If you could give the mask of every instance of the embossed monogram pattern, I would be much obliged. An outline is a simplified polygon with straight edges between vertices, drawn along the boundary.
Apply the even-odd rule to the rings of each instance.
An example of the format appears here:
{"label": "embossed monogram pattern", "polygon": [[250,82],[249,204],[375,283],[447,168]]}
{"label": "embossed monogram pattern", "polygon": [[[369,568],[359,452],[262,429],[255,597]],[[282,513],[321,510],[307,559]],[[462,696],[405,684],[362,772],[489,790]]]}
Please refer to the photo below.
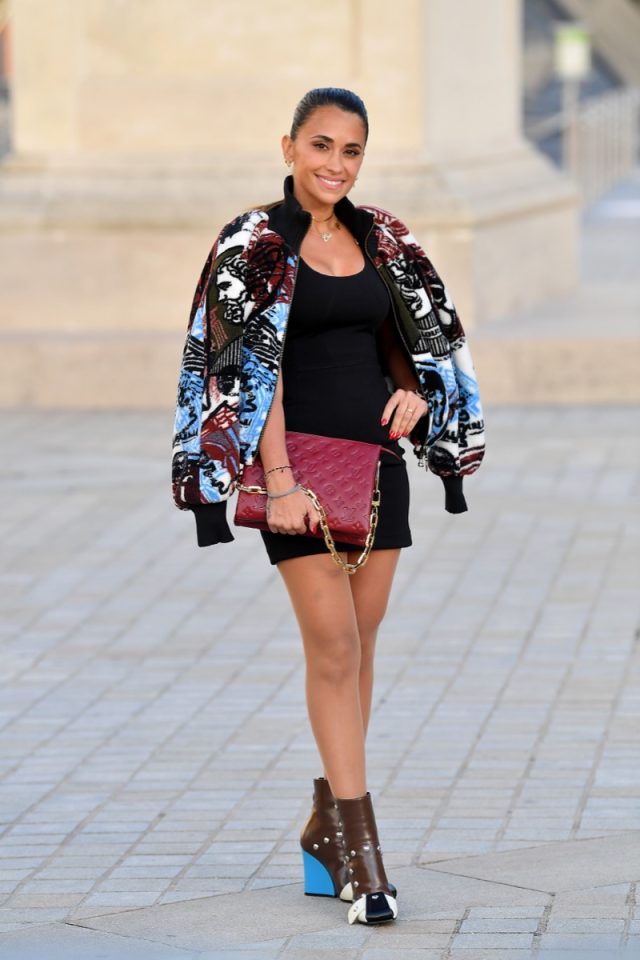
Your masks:
{"label": "embossed monogram pattern", "polygon": [[[380,445],[287,431],[286,445],[295,481],[313,490],[322,504],[334,539],[359,546],[364,545],[368,533],[376,471],[381,449]],[[265,495],[239,492],[235,518],[236,525],[268,530],[265,513],[266,499]],[[243,470],[242,485],[248,487],[264,487],[264,474],[259,457]],[[324,537],[319,527],[315,534],[308,532],[309,536]]]}

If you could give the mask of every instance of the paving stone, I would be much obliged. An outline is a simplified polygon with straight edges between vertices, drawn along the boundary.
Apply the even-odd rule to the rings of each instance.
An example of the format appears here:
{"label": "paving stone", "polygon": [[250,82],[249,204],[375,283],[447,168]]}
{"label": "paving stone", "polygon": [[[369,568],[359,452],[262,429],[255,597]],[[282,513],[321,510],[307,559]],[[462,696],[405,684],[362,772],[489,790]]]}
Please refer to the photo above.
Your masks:
{"label": "paving stone", "polygon": [[604,838],[548,844],[532,849],[488,855],[480,858],[464,858],[431,865],[431,869],[446,871],[450,873],[473,875],[506,883],[522,883],[525,879],[530,888],[545,889],[551,892],[601,886],[615,880],[626,879],[633,881],[640,873],[640,845],[637,834],[630,833]]}
{"label": "paving stone", "polygon": [[281,945],[276,945],[267,949],[263,946],[248,949],[230,950],[215,950],[197,954],[197,960],[274,960],[281,955]]}
{"label": "paving stone", "polygon": [[506,949],[488,950],[485,948],[478,949],[470,948],[465,948],[458,950],[452,950],[446,954],[446,960],[495,960],[527,960],[531,960],[532,954],[531,949]]}
{"label": "paving stone", "polygon": [[396,922],[391,929],[391,925],[384,931],[384,949],[390,953],[395,950],[397,955],[404,956],[405,951],[429,949],[433,951],[446,950],[452,938],[450,933],[415,933]]}
{"label": "paving stone", "polygon": [[620,936],[603,933],[544,933],[540,939],[540,950],[549,950],[612,951],[618,949],[620,945]]}
{"label": "paving stone", "polygon": [[[97,933],[68,924],[43,923],[39,925],[6,932],[0,936],[0,950],[12,960],[43,960],[43,955],[49,960],[86,960],[98,956],[103,960],[150,960],[149,944],[142,941],[125,940],[102,933]],[[153,960],[195,960],[195,953],[171,945],[155,944],[153,948]],[[43,944],[47,946],[43,954]]]}
{"label": "paving stone", "polygon": [[142,878],[138,879],[130,878],[113,878],[100,881],[95,886],[96,892],[133,892],[137,891],[163,893],[166,889],[166,880],[163,878]]}
{"label": "paving stone", "polygon": [[461,933],[455,936],[451,945],[452,950],[459,951],[464,949],[485,950],[530,949],[533,944],[533,936],[529,933],[494,933],[469,932],[471,933]]}
{"label": "paving stone", "polygon": [[471,916],[464,919],[460,928],[460,934],[493,933],[505,934],[516,933],[534,933],[538,927],[539,917],[525,918],[508,918],[503,915],[490,918],[482,918]]}
{"label": "paving stone", "polygon": [[315,950],[334,951],[341,956],[344,950],[359,950],[370,942],[372,938],[372,930],[363,924],[351,925],[344,923],[339,927],[335,927],[317,932],[301,933],[287,938],[287,953],[294,956],[297,950]]}
{"label": "paving stone", "polygon": [[501,920],[532,920],[539,921],[545,910],[544,905],[529,905],[527,906],[482,906],[478,907],[474,906],[468,909],[467,914],[468,920],[490,920],[497,923]]}
{"label": "paving stone", "polygon": [[604,950],[599,948],[593,949],[580,945],[576,947],[557,950],[559,949],[541,949],[536,956],[536,960],[622,960],[637,960],[634,956],[621,952],[617,949],[613,950]]}
{"label": "paving stone", "polygon": [[123,865],[114,868],[109,875],[113,878],[171,878],[176,876],[182,872],[184,868],[183,864],[173,865],[163,865],[157,864],[150,866],[127,866]]}
{"label": "paving stone", "polygon": [[[411,949],[403,948],[402,955],[403,960],[444,960],[448,952],[438,949],[423,948],[417,949]],[[364,960],[397,960],[398,956],[397,947],[389,949],[385,947],[371,947],[356,955]],[[328,960],[328,954],[325,952],[321,954],[319,952],[313,960]]]}
{"label": "paving stone", "polygon": [[556,933],[563,934],[582,934],[601,933],[605,934],[612,933],[622,935],[625,925],[623,919],[574,917],[569,918],[552,915],[546,926],[545,936]]}
{"label": "paving stone", "polygon": [[63,879],[59,878],[53,880],[49,879],[33,879],[21,885],[21,893],[32,895],[40,893],[44,895],[63,892],[76,893],[86,893],[92,888],[95,882],[95,875],[94,877],[84,878]]}
{"label": "paving stone", "polygon": [[84,898],[84,893],[34,892],[30,893],[26,892],[15,895],[5,900],[4,904],[8,909],[35,908],[35,909],[48,907],[59,908],[65,908],[69,911],[76,907]]}

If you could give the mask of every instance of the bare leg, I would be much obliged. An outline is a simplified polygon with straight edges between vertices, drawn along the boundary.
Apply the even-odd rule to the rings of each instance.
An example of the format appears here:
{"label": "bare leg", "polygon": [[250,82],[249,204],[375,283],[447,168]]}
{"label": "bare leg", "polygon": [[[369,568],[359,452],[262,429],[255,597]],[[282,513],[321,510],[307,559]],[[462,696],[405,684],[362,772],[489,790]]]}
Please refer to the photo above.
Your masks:
{"label": "bare leg", "polygon": [[366,769],[364,743],[370,714],[373,684],[373,664],[377,631],[385,612],[400,550],[372,551],[366,566],[350,577],[338,569],[328,555],[316,555],[281,562],[278,567],[289,592],[302,635],[306,661],[306,692],[309,717],[327,778],[335,795],[341,797],[362,796],[366,791]]}
{"label": "bare leg", "polygon": [[[400,549],[385,549],[372,552],[365,566],[350,578],[350,585],[353,597],[361,648],[361,657],[359,687],[364,734],[366,739],[371,710],[374,676],[374,657],[378,629],[385,615],[394,576],[400,554]],[[357,553],[349,556],[350,561],[356,559]]]}
{"label": "bare leg", "polygon": [[361,796],[366,793],[364,738],[359,688],[360,644],[354,604],[348,576],[336,566],[329,555],[319,554],[279,562],[278,568],[288,590],[301,632],[306,659],[306,696],[309,719],[329,783],[335,796],[348,798]]}

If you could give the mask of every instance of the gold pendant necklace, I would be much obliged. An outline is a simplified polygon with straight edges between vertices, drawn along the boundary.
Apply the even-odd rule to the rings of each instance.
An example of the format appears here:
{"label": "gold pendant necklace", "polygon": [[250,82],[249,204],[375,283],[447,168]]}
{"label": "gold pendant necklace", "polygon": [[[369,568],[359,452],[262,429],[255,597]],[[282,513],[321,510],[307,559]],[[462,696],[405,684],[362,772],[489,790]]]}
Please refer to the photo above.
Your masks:
{"label": "gold pendant necklace", "polygon": [[[333,233],[329,229],[323,230],[319,229],[318,232],[322,240],[326,243],[333,237]],[[333,218],[334,214],[333,214],[323,220],[311,216],[312,221],[316,223],[325,223]],[[336,217],[333,225],[333,229],[340,230],[342,229],[342,225]],[[357,239],[353,238],[355,245],[359,245]]]}
{"label": "gold pendant necklace", "polygon": [[[323,231],[321,229],[319,232],[321,238],[324,242],[328,242],[332,238],[333,234],[328,229]],[[339,230],[341,229],[341,225],[337,219],[336,219],[333,225],[333,228]]]}
{"label": "gold pendant necklace", "polygon": [[[319,234],[321,238],[324,242],[328,242],[332,238],[333,234],[327,229],[323,230],[319,229]],[[329,217],[322,220],[311,215],[312,221],[316,223],[326,223],[334,217],[333,212]],[[334,229],[340,229],[340,223],[336,218],[334,225]]]}

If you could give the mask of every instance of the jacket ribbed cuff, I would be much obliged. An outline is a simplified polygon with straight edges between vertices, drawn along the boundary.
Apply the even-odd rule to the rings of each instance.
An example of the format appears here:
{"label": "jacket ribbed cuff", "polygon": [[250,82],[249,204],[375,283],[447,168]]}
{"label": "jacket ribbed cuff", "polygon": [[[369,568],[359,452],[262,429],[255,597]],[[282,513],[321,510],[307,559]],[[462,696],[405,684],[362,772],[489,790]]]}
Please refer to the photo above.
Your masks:
{"label": "jacket ribbed cuff", "polygon": [[444,484],[445,492],[445,510],[450,513],[455,514],[464,512],[468,510],[467,504],[463,492],[463,476],[445,476],[440,478]]}
{"label": "jacket ribbed cuff", "polygon": [[218,503],[193,505],[189,507],[195,515],[197,539],[198,546],[204,547],[220,543],[232,542],[234,538],[228,525],[226,517],[226,501]]}

